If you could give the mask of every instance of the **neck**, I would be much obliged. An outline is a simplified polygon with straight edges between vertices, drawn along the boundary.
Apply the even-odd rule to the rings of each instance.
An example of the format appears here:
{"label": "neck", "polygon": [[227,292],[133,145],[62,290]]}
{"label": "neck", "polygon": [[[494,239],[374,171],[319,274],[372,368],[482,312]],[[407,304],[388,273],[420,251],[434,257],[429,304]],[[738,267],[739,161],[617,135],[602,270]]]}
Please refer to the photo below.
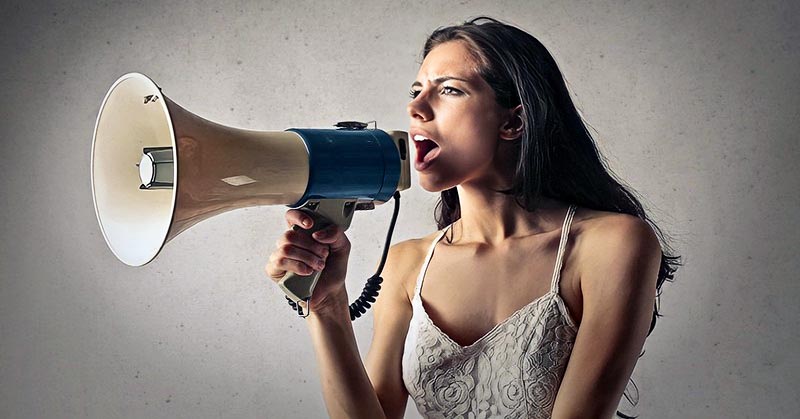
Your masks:
{"label": "neck", "polygon": [[508,240],[549,232],[560,229],[568,207],[566,203],[553,199],[542,197],[538,207],[534,212],[529,212],[518,205],[512,196],[494,192],[488,188],[462,184],[457,187],[459,198],[461,218],[454,223],[454,241],[462,243],[475,243],[498,247]]}

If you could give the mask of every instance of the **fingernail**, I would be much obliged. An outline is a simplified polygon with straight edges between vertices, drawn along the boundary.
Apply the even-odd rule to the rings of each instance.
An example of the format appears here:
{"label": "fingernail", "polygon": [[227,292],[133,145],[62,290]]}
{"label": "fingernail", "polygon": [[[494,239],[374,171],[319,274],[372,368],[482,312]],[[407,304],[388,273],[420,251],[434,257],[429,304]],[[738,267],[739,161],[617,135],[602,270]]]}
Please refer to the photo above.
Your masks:
{"label": "fingernail", "polygon": [[310,222],[308,219],[304,219],[302,222],[303,225],[307,227],[309,227],[311,223]]}
{"label": "fingernail", "polygon": [[314,237],[317,238],[321,238],[325,237],[325,232],[321,230],[314,233],[313,234]]}

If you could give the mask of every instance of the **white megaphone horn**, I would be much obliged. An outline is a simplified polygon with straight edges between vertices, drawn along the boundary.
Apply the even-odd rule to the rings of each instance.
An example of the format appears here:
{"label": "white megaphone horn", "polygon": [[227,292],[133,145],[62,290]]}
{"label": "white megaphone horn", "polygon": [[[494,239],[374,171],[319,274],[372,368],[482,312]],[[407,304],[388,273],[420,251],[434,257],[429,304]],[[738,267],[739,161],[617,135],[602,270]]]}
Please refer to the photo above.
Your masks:
{"label": "white megaphone horn", "polygon": [[[410,171],[407,132],[366,129],[366,124],[350,123],[339,129],[291,129],[284,131],[255,131],[232,128],[206,120],[184,109],[165,96],[154,82],[143,74],[130,73],[118,78],[106,95],[97,118],[92,146],[91,177],[95,210],[104,237],[110,249],[119,260],[130,266],[141,266],[153,260],[167,242],[194,224],[223,212],[255,205],[284,205],[304,211],[316,219],[312,230],[301,230],[310,233],[334,223],[347,230],[355,210],[371,209],[395,197],[395,211],[386,244],[388,248],[397,212],[399,191],[410,188]],[[321,272],[305,276],[288,273],[278,284],[302,316]],[[384,258],[371,286],[372,295],[355,307],[356,317],[374,302],[387,249],[384,249]]]}

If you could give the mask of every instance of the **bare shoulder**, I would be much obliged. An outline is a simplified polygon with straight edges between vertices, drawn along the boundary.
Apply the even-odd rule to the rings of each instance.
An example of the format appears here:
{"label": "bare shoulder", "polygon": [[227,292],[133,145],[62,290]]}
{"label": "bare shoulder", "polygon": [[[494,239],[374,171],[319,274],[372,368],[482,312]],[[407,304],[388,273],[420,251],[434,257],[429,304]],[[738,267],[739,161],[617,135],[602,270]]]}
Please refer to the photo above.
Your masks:
{"label": "bare shoulder", "polygon": [[[661,253],[661,247],[657,236],[651,226],[645,221],[638,217],[627,214],[593,210],[582,208],[580,218],[576,217],[575,222],[576,238],[575,242],[577,265],[582,272],[597,272],[598,268],[607,271],[610,265],[616,265],[621,269],[641,263],[652,265],[655,261],[660,261]],[[585,278],[589,275],[580,275]]]}
{"label": "bare shoulder", "polygon": [[389,250],[383,276],[385,281],[393,283],[386,286],[400,286],[405,290],[409,300],[413,294],[416,279],[430,245],[436,237],[438,230],[424,237],[406,240],[392,245]]}
{"label": "bare shoulder", "polygon": [[641,244],[642,241],[652,243],[658,243],[657,237],[648,223],[640,218],[632,215],[621,213],[591,210],[592,209],[580,208],[581,215],[579,219],[576,215],[574,224],[579,228],[581,239],[589,243],[606,242],[610,240],[621,241],[635,241]]}

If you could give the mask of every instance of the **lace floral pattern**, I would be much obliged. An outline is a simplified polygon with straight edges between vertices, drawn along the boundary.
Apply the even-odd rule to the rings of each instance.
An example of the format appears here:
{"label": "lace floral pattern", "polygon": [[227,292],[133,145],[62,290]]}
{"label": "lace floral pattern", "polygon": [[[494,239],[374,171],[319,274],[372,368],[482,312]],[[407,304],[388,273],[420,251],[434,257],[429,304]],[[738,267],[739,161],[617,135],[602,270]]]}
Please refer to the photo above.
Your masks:
{"label": "lace floral pattern", "polygon": [[517,311],[471,345],[460,346],[435,325],[425,311],[420,295],[426,269],[436,245],[447,230],[443,230],[431,246],[418,278],[412,303],[413,312],[405,342],[402,363],[403,380],[421,415],[426,418],[465,418],[472,419],[495,418],[549,418],[574,344],[577,328],[558,293],[561,266],[570,226],[576,207],[569,206],[563,226],[550,291]]}
{"label": "lace floral pattern", "polygon": [[521,309],[473,344],[465,347],[460,346],[440,330],[425,313],[418,297],[412,303],[414,312],[406,340],[403,361],[403,380],[422,417],[430,418],[549,418],[571,351],[577,330],[562,311],[558,293],[549,293]]}

